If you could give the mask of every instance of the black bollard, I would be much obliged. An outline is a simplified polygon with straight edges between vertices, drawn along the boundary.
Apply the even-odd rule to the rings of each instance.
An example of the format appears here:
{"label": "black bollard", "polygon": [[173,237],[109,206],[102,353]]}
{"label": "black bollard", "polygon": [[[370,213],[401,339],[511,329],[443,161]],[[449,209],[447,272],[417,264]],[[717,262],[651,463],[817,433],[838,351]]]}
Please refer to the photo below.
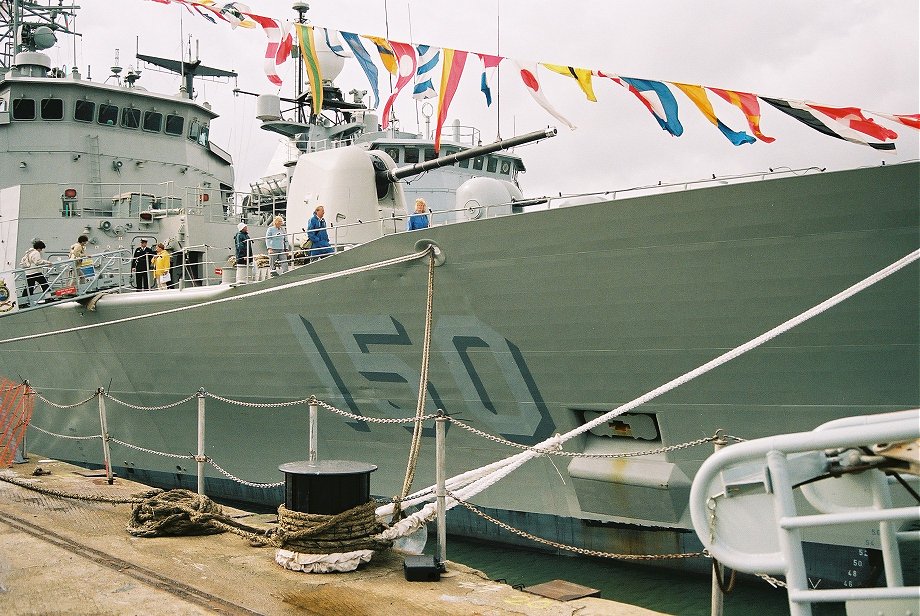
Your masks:
{"label": "black bollard", "polygon": [[299,461],[282,464],[278,467],[285,475],[285,507],[289,510],[312,514],[335,515],[370,502],[370,473],[377,469],[376,465],[361,462],[340,460],[322,460],[313,462]]}

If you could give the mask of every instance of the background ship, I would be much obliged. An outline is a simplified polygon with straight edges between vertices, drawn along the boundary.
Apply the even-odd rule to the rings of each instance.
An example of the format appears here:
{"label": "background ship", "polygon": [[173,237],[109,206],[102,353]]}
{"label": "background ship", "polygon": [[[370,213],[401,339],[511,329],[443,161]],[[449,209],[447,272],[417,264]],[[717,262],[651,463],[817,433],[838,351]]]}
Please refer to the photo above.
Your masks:
{"label": "background ship", "polygon": [[[442,408],[482,430],[528,446],[568,431],[754,337],[918,249],[918,163],[766,179],[529,212],[512,203],[514,182],[494,177],[476,207],[456,208],[457,222],[406,234],[393,222],[407,213],[404,187],[382,179],[399,167],[385,145],[407,147],[399,138],[309,152],[298,158],[287,187],[272,196],[259,191],[240,207],[225,194],[232,184],[229,162],[206,138],[144,132],[128,126],[105,147],[78,149],[77,103],[104,92],[98,104],[154,112],[153,107],[203,127],[212,114],[205,106],[183,99],[43,74],[37,55],[0,83],[10,102],[61,98],[62,116],[27,161],[11,131],[44,130],[8,108],[1,155],[26,164],[6,171],[43,174],[30,183],[17,176],[6,180],[1,197],[5,268],[39,229],[62,249],[85,229],[169,239],[186,252],[184,276],[208,282],[210,246],[225,246],[238,220],[271,212],[283,197],[289,219],[303,219],[315,203],[327,204],[327,217],[355,233],[347,250],[253,286],[217,285],[159,293],[114,294],[28,310],[11,310],[0,319],[0,375],[28,380],[42,395],[61,404],[83,400],[99,387],[134,405],[155,406],[184,398],[200,388],[246,403],[280,402],[314,396],[356,415],[399,418],[413,413],[418,390],[428,271],[422,258],[376,268],[384,260],[412,255],[432,243],[438,247],[427,412]],[[918,267],[915,263],[775,341],[570,443],[571,451],[610,454],[655,450],[710,436],[718,429],[746,438],[807,429],[839,416],[900,410],[920,404],[918,376]],[[709,452],[704,446],[633,458],[536,459],[473,500],[494,516],[541,536],[591,548],[652,554],[695,551],[686,503],[692,476]],[[208,455],[250,482],[277,482],[277,465],[305,457],[306,421],[303,407],[260,409],[208,401]],[[159,485],[193,485],[192,467],[152,452],[193,452],[196,416],[188,406],[148,412],[110,404],[108,430],[119,439],[148,449],[115,448],[115,471]],[[376,495],[392,496],[402,484],[410,434],[403,428],[323,416],[319,454],[326,458],[361,458],[379,465],[371,486]],[[182,187],[180,203],[141,189],[102,193],[94,207],[84,201],[106,177],[156,166],[161,179]],[[451,474],[490,463],[510,453],[508,447],[456,429],[448,436]],[[39,407],[34,424],[50,432],[77,437],[98,432],[98,415],[93,407],[71,412]],[[102,459],[97,442],[55,438],[30,432],[30,449],[91,466]],[[207,478],[207,493],[244,501],[278,502],[279,493],[241,484],[215,473]],[[450,518],[453,532],[513,542],[518,540],[457,509]],[[48,180],[66,164],[89,164],[71,211],[65,185]],[[871,546],[871,536],[815,536],[823,544]],[[433,480],[433,452],[425,446],[419,466],[419,483]],[[518,158],[495,154],[495,170],[519,168]],[[835,563],[820,557],[820,577],[840,572]],[[149,140],[169,153],[141,158]],[[347,201],[337,191],[347,183],[356,197]],[[105,325],[47,336],[50,331]]]}

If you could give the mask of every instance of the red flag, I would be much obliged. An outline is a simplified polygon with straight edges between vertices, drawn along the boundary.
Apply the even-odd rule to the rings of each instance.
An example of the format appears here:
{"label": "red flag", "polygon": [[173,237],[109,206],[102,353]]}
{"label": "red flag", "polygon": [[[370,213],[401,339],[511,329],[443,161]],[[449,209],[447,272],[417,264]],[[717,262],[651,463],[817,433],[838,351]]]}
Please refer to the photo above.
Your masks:
{"label": "red flag", "polygon": [[889,114],[877,112],[869,112],[916,129],[920,129],[920,114],[912,114],[908,115],[902,114]]}
{"label": "red flag", "polygon": [[895,151],[895,143],[875,142],[868,142],[863,138],[863,134],[837,119],[802,101],[776,99],[760,96],[759,98],[765,102],[805,124],[811,128],[826,135],[859,144],[868,146],[880,151]]}
{"label": "red flag", "polygon": [[775,138],[769,137],[763,134],[760,129],[760,120],[761,114],[758,100],[755,95],[748,93],[709,87],[708,89],[738,108],[742,111],[747,119],[750,129],[758,139],[767,143],[775,142]]}
{"label": "red flag", "polygon": [[885,127],[878,124],[873,120],[864,116],[862,110],[858,108],[852,107],[837,108],[818,105],[811,103],[806,103],[806,106],[823,114],[852,129],[873,137],[883,142],[890,139],[897,139],[897,133]]}
{"label": "red flag", "polygon": [[467,57],[467,52],[444,48],[443,53],[442,75],[439,90],[438,111],[434,149],[439,155],[442,127],[447,115],[448,108],[456,91]]}
{"label": "red flag", "polygon": [[403,88],[411,82],[416,72],[417,66],[417,59],[413,46],[405,43],[388,41],[389,45],[395,56],[398,79],[393,92],[387,100],[382,113],[382,126],[385,130],[389,123],[389,117],[391,108],[395,99],[399,94]]}
{"label": "red flag", "polygon": [[270,82],[278,86],[282,86],[282,80],[277,71],[277,67],[284,63],[290,55],[293,44],[293,37],[287,30],[286,26],[272,18],[254,14],[246,14],[257,22],[263,29],[268,39],[263,65],[264,70]]}

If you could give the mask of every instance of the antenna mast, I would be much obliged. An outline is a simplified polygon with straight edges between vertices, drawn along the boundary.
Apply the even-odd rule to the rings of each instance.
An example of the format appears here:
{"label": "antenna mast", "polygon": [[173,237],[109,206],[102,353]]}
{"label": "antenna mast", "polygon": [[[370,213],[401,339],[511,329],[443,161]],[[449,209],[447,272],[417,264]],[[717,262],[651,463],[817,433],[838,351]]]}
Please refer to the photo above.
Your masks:
{"label": "antenna mast", "polygon": [[[296,121],[302,123],[306,123],[307,119],[304,112],[304,106],[302,98],[303,94],[303,58],[298,46],[297,76],[295,86],[295,100],[299,102],[296,107]],[[305,15],[309,8],[309,3],[298,0],[293,3],[293,8],[298,14],[297,22],[302,25],[308,22]]]}

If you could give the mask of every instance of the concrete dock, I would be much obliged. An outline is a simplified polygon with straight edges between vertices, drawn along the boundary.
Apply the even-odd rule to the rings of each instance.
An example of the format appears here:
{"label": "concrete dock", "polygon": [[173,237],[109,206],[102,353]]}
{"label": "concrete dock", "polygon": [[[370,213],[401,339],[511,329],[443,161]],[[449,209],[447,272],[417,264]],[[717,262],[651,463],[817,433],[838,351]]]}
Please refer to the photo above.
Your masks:
{"label": "concrete dock", "polygon": [[[437,582],[406,582],[403,571],[404,554],[391,550],[377,553],[370,563],[351,573],[307,574],[283,569],[274,562],[275,548],[253,546],[235,534],[186,537],[136,538],[125,532],[132,505],[105,503],[50,496],[0,480],[0,613],[12,615],[43,614],[102,614],[113,615],[151,613],[166,615],[233,614],[387,615],[497,615],[501,614],[647,616],[659,613],[594,597],[563,602],[537,596],[488,579],[484,574],[458,563],[447,562],[447,573]],[[85,469],[32,455],[29,462],[0,472],[4,476],[67,493],[127,497],[149,490],[147,486],[119,478],[110,486],[102,476],[87,476]],[[234,516],[250,525],[269,524],[275,516],[234,511]],[[51,474],[32,476],[37,466]]]}

